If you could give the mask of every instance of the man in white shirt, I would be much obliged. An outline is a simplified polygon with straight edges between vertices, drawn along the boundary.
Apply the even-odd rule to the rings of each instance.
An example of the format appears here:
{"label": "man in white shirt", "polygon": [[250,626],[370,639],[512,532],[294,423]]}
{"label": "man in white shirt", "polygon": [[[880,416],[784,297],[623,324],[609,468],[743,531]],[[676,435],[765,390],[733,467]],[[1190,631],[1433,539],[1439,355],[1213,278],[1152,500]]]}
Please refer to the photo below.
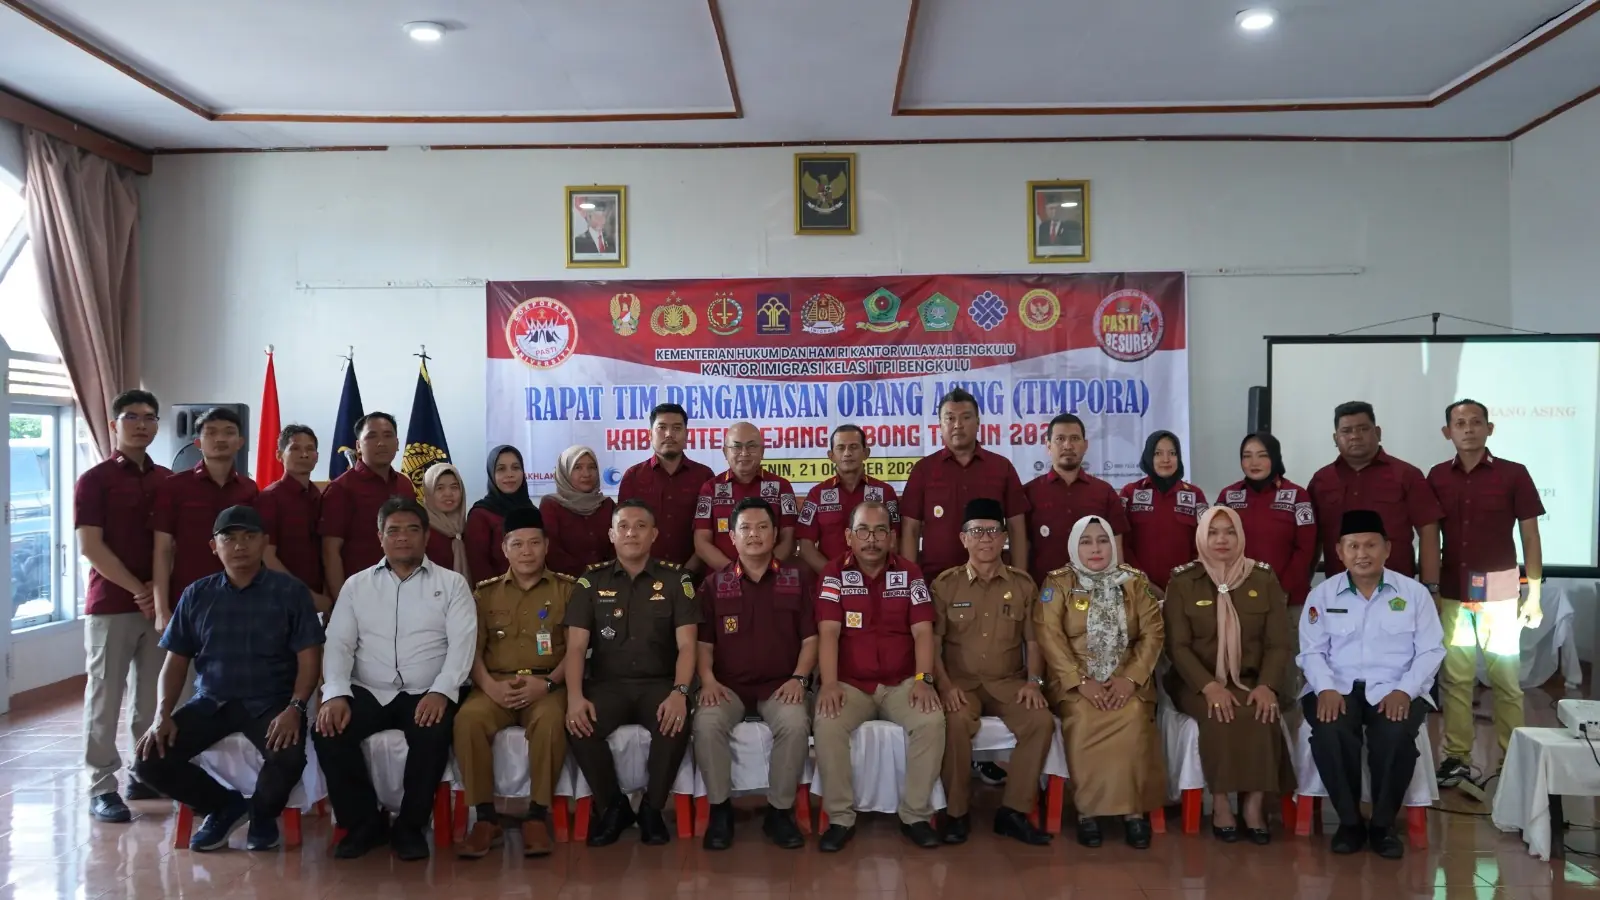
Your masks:
{"label": "man in white shirt", "polygon": [[[1382,858],[1400,859],[1405,846],[1393,827],[1419,757],[1415,740],[1427,714],[1429,692],[1445,653],[1441,623],[1429,590],[1419,582],[1385,568],[1390,549],[1381,515],[1368,509],[1343,512],[1337,552],[1347,571],[1324,581],[1309,593],[1302,615],[1298,661],[1307,682],[1301,700],[1305,720],[1311,725],[1311,753],[1340,821],[1331,845],[1335,854],[1354,854],[1366,843]],[[1362,772],[1360,751],[1365,740],[1372,802],[1371,821],[1361,819]]]}
{"label": "man in white shirt", "polygon": [[328,624],[323,670],[323,703],[317,717],[315,745],[337,821],[348,833],[333,851],[336,858],[353,859],[384,842],[388,822],[378,803],[361,747],[365,739],[383,730],[403,730],[408,746],[404,775],[404,797],[389,840],[401,860],[424,860],[430,855],[424,832],[449,755],[458,693],[468,677],[476,649],[477,613],[468,583],[459,573],[435,565],[426,558],[428,514],[413,498],[392,496],[379,510],[377,525],[385,559],[377,565],[348,575]]}

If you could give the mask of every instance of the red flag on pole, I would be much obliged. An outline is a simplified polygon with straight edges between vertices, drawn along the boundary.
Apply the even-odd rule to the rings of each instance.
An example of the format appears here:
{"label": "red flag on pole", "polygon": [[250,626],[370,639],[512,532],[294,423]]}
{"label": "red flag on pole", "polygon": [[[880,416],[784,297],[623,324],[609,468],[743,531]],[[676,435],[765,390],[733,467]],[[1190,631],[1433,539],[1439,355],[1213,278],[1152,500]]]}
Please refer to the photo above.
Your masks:
{"label": "red flag on pole", "polygon": [[285,472],[277,450],[277,440],[281,426],[272,347],[267,350],[268,359],[257,431],[258,436],[255,465],[255,480],[259,488],[264,489],[281,478]]}

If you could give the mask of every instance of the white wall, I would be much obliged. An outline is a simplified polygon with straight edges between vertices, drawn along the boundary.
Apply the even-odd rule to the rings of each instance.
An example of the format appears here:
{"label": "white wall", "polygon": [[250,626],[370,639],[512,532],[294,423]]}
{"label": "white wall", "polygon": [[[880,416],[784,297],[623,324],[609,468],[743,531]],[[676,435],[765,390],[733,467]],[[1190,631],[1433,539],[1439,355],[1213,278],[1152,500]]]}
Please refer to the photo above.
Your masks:
{"label": "white wall", "polygon": [[[297,290],[299,283],[582,277],[563,268],[563,184],[628,184],[631,268],[606,275],[631,278],[1028,271],[1023,213],[1028,179],[1087,178],[1093,181],[1094,270],[1359,266],[1360,276],[1194,278],[1191,283],[1193,441],[1189,472],[1210,492],[1237,477],[1236,446],[1245,426],[1246,389],[1265,380],[1265,333],[1327,333],[1436,310],[1491,322],[1508,322],[1507,148],[1499,144],[1110,143],[868,147],[859,149],[860,234],[852,239],[793,236],[792,152],[785,149],[678,151],[548,151],[323,153],[161,156],[143,192],[144,380],[165,402],[259,400],[264,345],[276,344],[283,415],[328,432],[338,398],[341,353],[354,343],[366,407],[407,415],[414,386],[417,345],[426,343],[450,443],[475,493],[482,489],[484,315],[482,290]],[[1325,460],[1290,460],[1292,473],[1304,479]]]}

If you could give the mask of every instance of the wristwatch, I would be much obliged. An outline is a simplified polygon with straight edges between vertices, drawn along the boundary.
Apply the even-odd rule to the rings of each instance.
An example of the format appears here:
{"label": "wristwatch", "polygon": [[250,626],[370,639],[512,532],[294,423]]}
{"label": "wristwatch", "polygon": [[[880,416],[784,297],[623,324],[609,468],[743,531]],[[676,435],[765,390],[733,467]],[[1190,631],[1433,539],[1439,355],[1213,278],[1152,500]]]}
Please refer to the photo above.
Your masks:
{"label": "wristwatch", "polygon": [[1440,593],[1440,584],[1437,582],[1425,582],[1424,585],[1430,593],[1436,595]]}
{"label": "wristwatch", "polygon": [[1041,688],[1045,686],[1046,680],[1044,676],[1034,676],[1027,679],[1033,684]]}
{"label": "wristwatch", "polygon": [[672,689],[678,693],[686,697],[690,694],[690,689],[688,685],[684,684],[674,684]]}
{"label": "wristwatch", "polygon": [[550,677],[546,676],[544,679],[547,693],[552,693],[557,687],[556,683]]}
{"label": "wristwatch", "polygon": [[809,675],[801,674],[792,674],[790,677],[791,680],[796,680],[801,684],[803,688],[809,689],[811,686],[811,678]]}
{"label": "wristwatch", "polygon": [[916,673],[915,680],[924,682],[930,685],[934,685],[934,677],[932,673]]}
{"label": "wristwatch", "polygon": [[292,698],[289,704],[290,708],[295,709],[299,714],[303,716],[307,714],[308,706],[308,701]]}

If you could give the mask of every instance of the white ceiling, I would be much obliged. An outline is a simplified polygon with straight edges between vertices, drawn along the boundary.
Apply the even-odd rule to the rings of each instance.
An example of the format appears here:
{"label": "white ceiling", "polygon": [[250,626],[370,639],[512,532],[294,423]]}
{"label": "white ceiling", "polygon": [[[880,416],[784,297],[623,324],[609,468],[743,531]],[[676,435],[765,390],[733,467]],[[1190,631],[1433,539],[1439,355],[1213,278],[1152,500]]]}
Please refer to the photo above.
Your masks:
{"label": "white ceiling", "polygon": [[[1239,0],[920,0],[897,116],[893,106],[911,0],[721,0],[719,5],[742,117],[726,76],[709,0],[280,0],[262,4],[200,0],[0,0],[0,87],[145,148],[280,148],[334,146],[719,143],[1149,136],[1500,137],[1600,84],[1600,15],[1591,16],[1467,89],[1429,107],[1428,102],[1556,17],[1600,12],[1600,0],[1279,0],[1280,25],[1265,35],[1245,36],[1232,25]],[[368,116],[364,121],[223,121],[195,113],[12,9],[23,4],[214,115]],[[1404,101],[1425,108],[1222,112],[1215,107],[1331,101]],[[440,45],[416,45],[399,26],[419,18],[449,23],[453,30]],[[455,116],[455,122],[371,121],[391,117]],[[495,116],[548,117],[556,121],[482,122]],[[618,114],[633,121],[570,121]],[[1207,112],[1183,111],[1182,104],[1207,104]],[[1075,114],[1030,114],[1037,107]]]}

